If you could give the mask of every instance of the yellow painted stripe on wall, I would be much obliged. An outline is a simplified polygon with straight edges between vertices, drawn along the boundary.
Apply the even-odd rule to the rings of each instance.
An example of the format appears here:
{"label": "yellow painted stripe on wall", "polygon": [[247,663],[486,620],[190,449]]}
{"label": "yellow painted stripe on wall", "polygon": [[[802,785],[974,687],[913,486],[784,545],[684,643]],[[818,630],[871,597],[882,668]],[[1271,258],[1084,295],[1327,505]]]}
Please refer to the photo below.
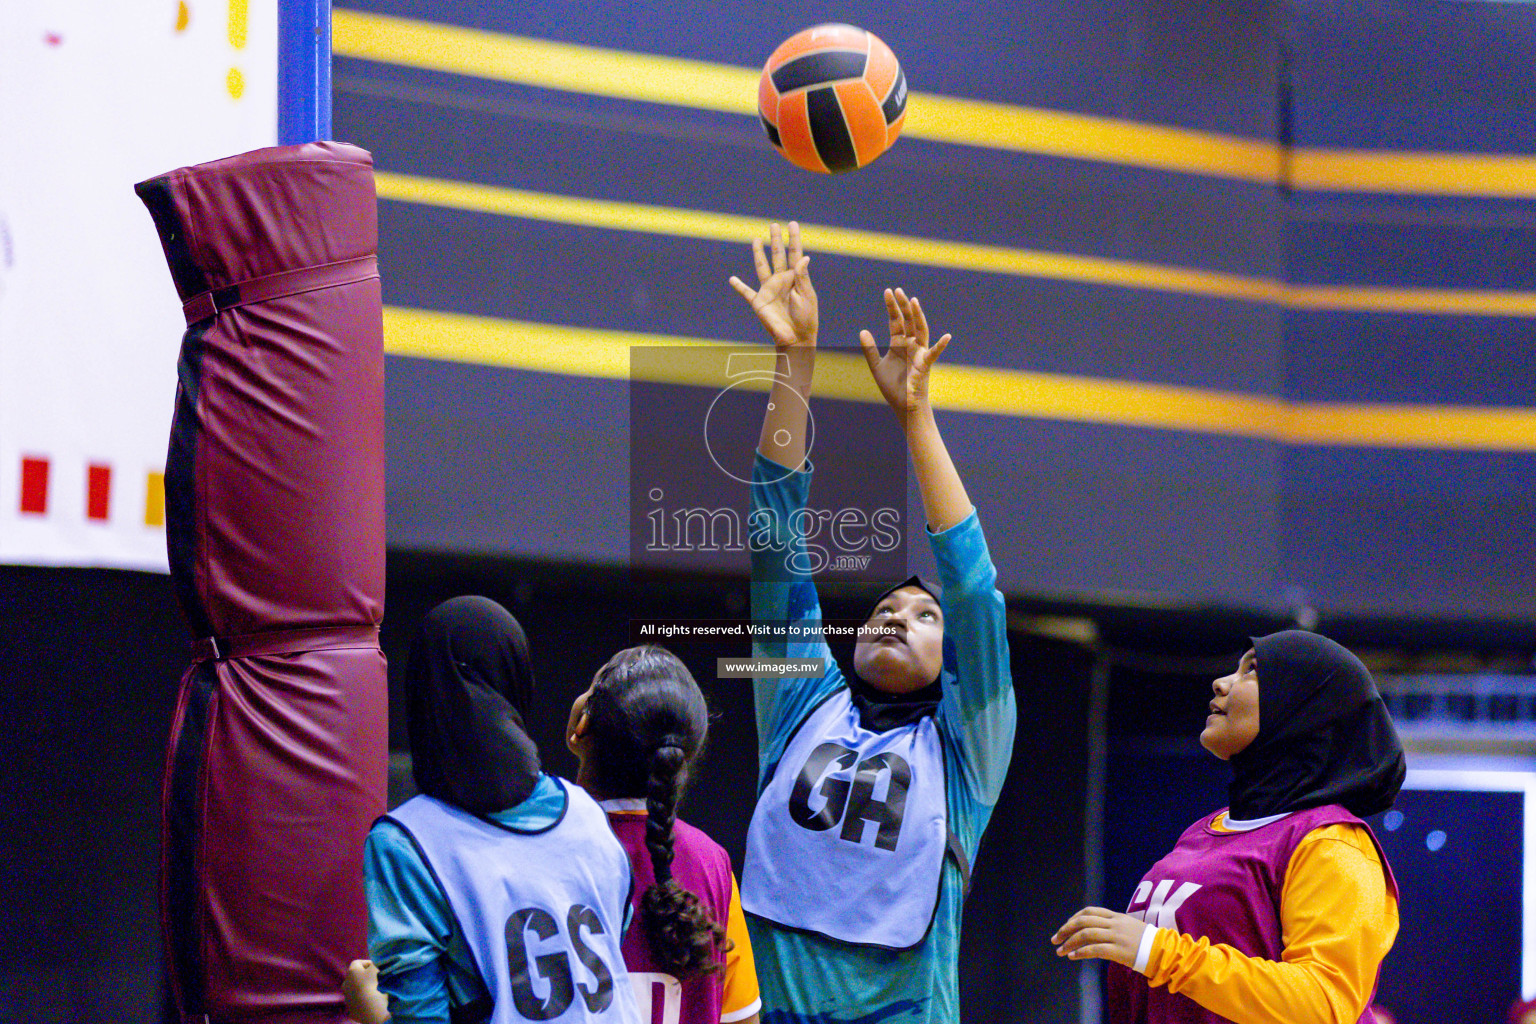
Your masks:
{"label": "yellow painted stripe on wall", "polygon": [[1289,409],[1282,438],[1294,444],[1459,450],[1514,451],[1536,451],[1536,409],[1513,407],[1457,407],[1436,405],[1297,403]]}
{"label": "yellow painted stripe on wall", "polygon": [[1296,187],[1322,191],[1351,191],[1526,199],[1536,197],[1536,157],[1518,155],[1300,149],[1292,153],[1291,176]]}
{"label": "yellow painted stripe on wall", "polygon": [[[756,99],[759,69],[554,42],[337,8],[333,11],[332,44],[336,55],[553,89],[757,117]],[[909,96],[904,135],[963,145],[1045,154],[1271,183],[1278,179],[1280,152],[1271,142],[1099,117],[913,92]]]}
{"label": "yellow painted stripe on wall", "polygon": [[164,472],[147,472],[144,522],[146,526],[161,527],[165,526],[165,495]]}
{"label": "yellow painted stripe on wall", "polygon": [[1279,181],[1281,150],[1272,142],[1181,128],[1126,121],[1090,115],[913,92],[910,96],[903,135],[948,143],[1109,163],[1270,184]]}
{"label": "yellow painted stripe on wall", "polygon": [[[1268,396],[977,366],[941,363],[935,370],[931,393],[935,408],[1009,416],[1198,432],[1309,445],[1507,451],[1536,451],[1536,409],[1315,403],[1289,403]],[[631,379],[631,351],[637,347],[685,346],[697,350],[718,349],[721,360],[739,347],[718,340],[610,331],[392,307],[384,309],[385,348],[390,354],[614,380]],[[869,379],[862,355],[827,351],[818,356],[817,396],[868,402],[882,401]],[[721,365],[692,358],[673,361],[646,358],[644,380],[713,387],[726,378]]]}
{"label": "yellow painted stripe on wall", "polygon": [[332,12],[332,46],[334,55],[580,93],[756,116],[757,70],[720,64],[577,45],[337,8]]}
{"label": "yellow painted stripe on wall", "polygon": [[[562,43],[337,8],[332,17],[332,52],[341,56],[565,91],[756,117],[758,69]],[[1283,149],[1272,141],[1067,112],[914,92],[910,95],[904,134],[940,142],[1085,160],[1270,184],[1281,180]],[[1536,198],[1536,159],[1515,155],[1300,149],[1291,151],[1285,177],[1290,187],[1316,190]]]}
{"label": "yellow painted stripe on wall", "polygon": [[1300,309],[1462,316],[1494,316],[1518,318],[1536,317],[1536,292],[1471,289],[1445,289],[1342,285],[1332,286],[1299,284],[1283,286],[1282,306]]}
{"label": "yellow painted stripe on wall", "polygon": [[[1203,296],[1305,309],[1475,316],[1536,317],[1536,293],[1391,287],[1291,285],[1276,280],[1149,263],[906,236],[832,226],[801,225],[807,250],[897,263]],[[379,198],[578,226],[739,243],[763,236],[766,224],[759,219],[737,215],[559,195],[383,172],[375,174]]]}
{"label": "yellow painted stripe on wall", "polygon": [[[717,387],[728,378],[725,364],[730,353],[746,347],[716,340],[555,325],[386,306],[384,313],[386,348],[389,354],[612,380],[645,379],[653,382]],[[883,402],[870,380],[862,355],[824,351],[818,358],[817,393],[827,397],[870,402]],[[685,360],[641,359],[638,379],[632,359],[633,349],[687,348],[693,354]],[[767,381],[749,381],[741,386],[767,391]],[[718,362],[700,357],[709,353],[718,353]],[[768,352],[762,346],[751,346],[749,351]]]}

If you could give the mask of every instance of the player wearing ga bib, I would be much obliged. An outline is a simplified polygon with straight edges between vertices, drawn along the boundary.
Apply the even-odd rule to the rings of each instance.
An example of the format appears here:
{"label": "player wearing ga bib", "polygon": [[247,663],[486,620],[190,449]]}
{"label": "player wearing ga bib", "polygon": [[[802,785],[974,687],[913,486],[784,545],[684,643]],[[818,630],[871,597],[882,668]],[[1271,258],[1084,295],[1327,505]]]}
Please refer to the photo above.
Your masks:
{"label": "player wearing ga bib", "polygon": [[636,1024],[640,1019],[622,956],[621,945],[632,881],[628,857],[613,835],[604,812],[583,791],[554,781],[565,792],[566,812],[546,829],[525,832],[424,795],[412,798],[385,817],[409,836],[442,892],[490,995],[490,1024],[515,1024],[520,1021],[594,1021]]}
{"label": "player wearing ga bib", "polygon": [[920,944],[928,933],[937,908],[946,844],[944,757],[937,722],[927,715],[908,725],[883,731],[866,729],[846,687],[828,696],[793,733],[761,793],[749,830],[744,872],[744,906],[751,914],[776,924],[849,944],[904,951]]}
{"label": "player wearing ga bib", "polygon": [[[752,249],[758,287],[730,278],[774,343],[774,370],[752,472],[749,542],[752,561],[751,610],[754,626],[754,657],[818,660],[825,670],[810,677],[753,679],[759,748],[759,791],[742,883],[767,1024],[890,1024],[959,1021],[958,963],[961,914],[969,868],[1006,776],[1017,722],[1003,602],[974,505],[942,438],[929,395],[930,372],[952,337],[933,338],[921,302],[898,288],[883,291],[889,342],[883,353],[869,330],[858,335],[872,381],[897,420],[917,486],[941,587],[913,577],[881,594],[855,640],[852,676],[844,677],[825,642],[806,533],[826,521],[805,508],[811,472],[809,419],[820,309],[796,222],[785,238],[776,224]],[[840,513],[826,540],[859,551],[867,537],[848,539]],[[879,443],[861,435],[848,444]]]}
{"label": "player wearing ga bib", "polygon": [[[1251,821],[1232,821],[1225,811],[1199,820],[1183,834],[1173,850],[1151,868],[1136,889],[1126,912],[1152,926],[1144,935],[1145,960],[1137,970],[1111,962],[1107,975],[1107,1020],[1131,1024],[1219,1024],[1242,1014],[1252,1021],[1288,1021],[1305,1005],[1314,1005],[1321,1019],[1336,1019],[1336,1007],[1370,1005],[1381,962],[1397,930],[1397,885],[1368,825],[1341,806],[1328,805]],[[1320,983],[1310,984],[1300,974],[1302,964],[1314,965]],[[1368,1009],[1358,1019],[1364,1024],[1373,1021]]]}
{"label": "player wearing ga bib", "polygon": [[[817,678],[754,680],[760,757],[759,800],[750,829],[742,885],[767,1024],[837,1024],[845,1021],[944,1022],[959,1021],[958,959],[961,916],[969,866],[1007,773],[1016,723],[1003,602],[975,511],[955,526],[929,535],[943,590],[944,666],[932,702],[879,706],[851,688],[817,630],[808,639],[754,644],[754,657],[823,658],[827,674]],[[752,612],[755,623],[819,624],[821,615],[815,586],[807,576],[784,576],[785,554],[804,550],[805,538],[791,529],[809,493],[810,470],[790,471],[758,454],[754,470],[752,515],[779,531],[774,544],[753,550]]]}

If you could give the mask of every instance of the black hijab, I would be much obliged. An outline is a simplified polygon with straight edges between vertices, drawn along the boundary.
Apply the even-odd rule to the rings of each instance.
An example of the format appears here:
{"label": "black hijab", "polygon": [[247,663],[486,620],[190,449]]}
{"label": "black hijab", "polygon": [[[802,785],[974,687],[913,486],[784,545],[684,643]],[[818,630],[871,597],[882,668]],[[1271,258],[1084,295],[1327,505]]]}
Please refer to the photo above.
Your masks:
{"label": "black hijab", "polygon": [[534,685],[527,639],[519,623],[504,607],[484,597],[466,596],[443,602],[426,615],[411,645],[406,670],[407,722],[416,786],[423,793],[480,816],[518,805],[532,793],[542,768],[536,746],[524,729],[522,714],[531,701]]}
{"label": "black hijab", "polygon": [[1361,818],[1390,808],[1407,771],[1402,747],[1380,694],[1364,664],[1344,647],[1315,633],[1289,630],[1254,639],[1259,691],[1259,731],[1250,744],[1230,759],[1235,773],[1229,789],[1231,817],[1247,820],[1328,804],[1340,804]]}
{"label": "black hijab", "polygon": [[[883,691],[866,682],[854,672],[848,679],[851,699],[859,713],[861,725],[872,732],[881,732],[910,724],[936,712],[943,695],[942,678],[953,661],[947,636],[944,642],[944,667],[934,681],[916,690],[903,694],[894,694]],[[871,605],[872,612],[888,596],[898,590],[909,587],[922,589],[942,604],[942,589],[936,584],[915,575],[881,592]]]}

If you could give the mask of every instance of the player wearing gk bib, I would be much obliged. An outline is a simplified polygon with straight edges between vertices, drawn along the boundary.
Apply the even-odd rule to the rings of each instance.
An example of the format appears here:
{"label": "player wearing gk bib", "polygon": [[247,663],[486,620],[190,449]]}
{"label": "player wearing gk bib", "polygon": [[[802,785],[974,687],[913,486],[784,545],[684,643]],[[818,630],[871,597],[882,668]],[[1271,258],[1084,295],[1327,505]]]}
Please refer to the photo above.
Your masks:
{"label": "player wearing gk bib", "polygon": [[[872,376],[905,428],[943,589],[912,578],[882,596],[857,640],[852,678],[845,678],[820,635],[756,644],[755,657],[823,658],[826,674],[817,678],[755,680],[761,792],[749,831],[742,892],[762,988],[765,1024],[960,1020],[957,965],[962,905],[972,859],[1006,775],[1016,723],[1003,604],[979,522],[938,432],[928,397],[928,373],[949,336],[929,347],[927,323],[918,300],[887,290],[891,348],[881,357],[869,332],[860,335]],[[820,623],[819,602],[813,581],[802,572],[806,538],[795,527],[807,499],[811,469],[805,458],[807,407],[815,356],[817,305],[796,224],[790,224],[787,255],[776,224],[770,232],[771,259],[754,243],[759,289],[732,278],[773,338],[787,372],[773,383],[754,470],[752,523],[770,527],[753,535],[753,622],[774,625]]]}
{"label": "player wearing gk bib", "polygon": [[457,598],[429,612],[412,647],[406,674],[408,721],[416,782],[421,793],[375,823],[365,846],[365,879],[370,912],[370,953],[387,1006],[349,1004],[349,1010],[371,1024],[386,1012],[396,1024],[445,1022],[595,1021],[638,1024],[640,1018],[620,949],[632,885],[628,858],[608,827],[606,815],[586,793],[541,773],[537,751],[523,729],[521,712],[531,697],[533,681],[523,631],[508,612],[484,598]]}
{"label": "player wearing gk bib", "polygon": [[1406,774],[1402,747],[1366,666],[1341,646],[1314,633],[1287,631],[1256,639],[1233,674],[1216,680],[1202,745],[1234,767],[1229,808],[1195,822],[1137,886],[1126,914],[1085,907],[1053,936],[1060,955],[1109,959],[1106,1019],[1121,1024],[1330,1024],[1374,1021],[1369,1011],[1380,967],[1398,932],[1397,886],[1371,831],[1360,818],[1390,808]]}
{"label": "player wearing gk bib", "polygon": [[708,716],[703,694],[684,664],[664,648],[646,645],[618,652],[598,671],[591,686],[573,704],[566,732],[568,746],[580,761],[578,782],[599,801],[630,860],[636,882],[633,899],[634,925],[624,937],[623,951],[643,1021],[664,1024],[756,1024],[760,1005],[753,959],[728,853],[705,834],[675,816],[691,778],[694,764],[707,740]]}

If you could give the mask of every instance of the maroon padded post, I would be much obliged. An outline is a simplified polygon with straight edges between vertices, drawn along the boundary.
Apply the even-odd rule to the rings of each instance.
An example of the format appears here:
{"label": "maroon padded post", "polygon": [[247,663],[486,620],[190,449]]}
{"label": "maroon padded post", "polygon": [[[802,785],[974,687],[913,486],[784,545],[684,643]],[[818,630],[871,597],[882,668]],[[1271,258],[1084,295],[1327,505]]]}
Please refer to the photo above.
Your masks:
{"label": "maroon padded post", "polygon": [[376,635],[383,611],[384,528],[383,363],[380,288],[376,269],[377,215],[371,156],[356,147],[326,142],[267,149],[171,172],[135,187],[153,217],[189,323],[179,355],[177,396],[166,474],[167,543],[177,596],[196,637],[193,661],[183,678],[164,776],[161,911],[170,980],[181,1020],[197,1022],[337,1022],[345,1018],[339,989],[348,961],[367,952],[361,863],[363,840],[372,821],[385,810],[388,682]]}

